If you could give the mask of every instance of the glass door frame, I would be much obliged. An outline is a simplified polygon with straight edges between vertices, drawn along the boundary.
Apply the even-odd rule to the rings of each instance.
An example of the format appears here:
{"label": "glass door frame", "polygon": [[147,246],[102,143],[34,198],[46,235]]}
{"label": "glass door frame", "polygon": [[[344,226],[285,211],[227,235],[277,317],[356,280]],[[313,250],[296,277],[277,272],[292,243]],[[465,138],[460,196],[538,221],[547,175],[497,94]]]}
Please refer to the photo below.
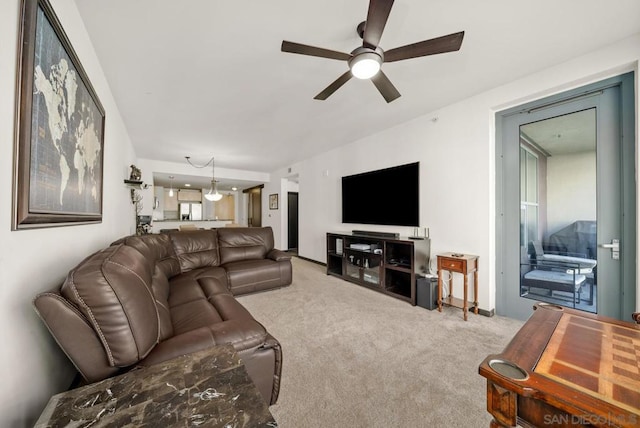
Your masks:
{"label": "glass door frame", "polygon": [[[505,144],[513,144],[513,141],[506,141],[503,129],[506,122],[516,115],[525,113],[529,114],[544,109],[554,109],[561,111],[560,105],[585,101],[584,105],[588,105],[589,98],[601,91],[614,87],[619,87],[619,104],[621,152],[620,167],[622,203],[621,209],[622,225],[622,252],[625,256],[621,263],[621,295],[619,301],[614,302],[613,307],[602,308],[604,314],[615,318],[628,319],[631,313],[635,311],[637,286],[636,281],[636,204],[635,161],[636,157],[635,138],[635,108],[634,73],[622,75],[496,113],[496,288],[496,310],[498,314],[524,319],[528,318],[533,309],[526,313],[521,312],[516,315],[506,309],[511,302],[505,290],[510,284],[514,286],[513,269],[514,258],[519,259],[519,254],[514,256],[513,251],[514,230],[520,240],[517,230],[520,226],[519,216],[520,208],[519,204],[515,207],[516,215],[513,214],[514,207],[505,205],[513,203],[508,197],[509,191],[509,178],[520,176],[520,164],[513,165],[505,160]],[[514,217],[518,226],[512,224]],[[530,300],[532,308],[534,302]]]}

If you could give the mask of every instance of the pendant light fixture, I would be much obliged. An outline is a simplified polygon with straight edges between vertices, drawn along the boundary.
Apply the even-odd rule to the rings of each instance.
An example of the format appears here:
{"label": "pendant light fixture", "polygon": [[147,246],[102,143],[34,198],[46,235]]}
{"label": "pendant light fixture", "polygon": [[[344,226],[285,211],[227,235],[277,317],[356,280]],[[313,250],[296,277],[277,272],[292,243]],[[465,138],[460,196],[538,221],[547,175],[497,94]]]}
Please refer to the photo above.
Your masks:
{"label": "pendant light fixture", "polygon": [[204,168],[211,164],[212,168],[212,174],[211,187],[208,193],[204,195],[205,199],[215,202],[220,200],[224,196],[217,190],[217,182],[215,179],[215,173],[214,156],[204,165],[200,166],[192,163],[189,156],[185,156],[188,163],[192,166],[196,168]]}
{"label": "pendant light fixture", "polygon": [[172,181],[173,183],[174,176],[170,175],[169,177],[170,181],[170,184],[169,197],[173,197],[174,195],[174,191],[172,185]]}

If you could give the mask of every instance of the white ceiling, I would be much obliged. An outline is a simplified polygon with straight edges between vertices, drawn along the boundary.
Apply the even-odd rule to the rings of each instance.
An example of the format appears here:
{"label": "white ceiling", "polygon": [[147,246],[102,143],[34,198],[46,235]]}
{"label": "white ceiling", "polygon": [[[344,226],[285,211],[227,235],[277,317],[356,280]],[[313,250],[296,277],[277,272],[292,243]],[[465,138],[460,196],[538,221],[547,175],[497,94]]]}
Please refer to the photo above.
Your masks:
{"label": "white ceiling", "polygon": [[552,118],[520,126],[520,132],[525,134],[527,140],[542,149],[550,156],[592,152],[596,152],[596,108],[592,108],[585,110]]}
{"label": "white ceiling", "polygon": [[535,1],[513,0],[397,0],[393,7],[379,46],[388,49],[464,30],[466,34],[460,51],[384,64],[383,70],[403,96],[388,105],[370,82],[352,79],[324,102],[312,98],[348,69],[346,62],[279,52],[282,39],[349,53],[362,43],[354,29],[367,16],[368,0],[326,0],[321,2],[293,0],[249,1],[177,0],[75,0],[139,157],[180,163],[189,154],[195,162],[205,161],[215,154],[217,167],[269,172],[393,126],[640,32],[640,0],[541,0]]}
{"label": "white ceiling", "polygon": [[[207,189],[211,188],[211,174],[207,177],[163,172],[153,172],[153,185],[167,188],[172,188],[177,189],[182,188],[203,189]],[[255,181],[232,179],[222,178],[216,175],[217,188],[222,192],[233,191],[233,186],[239,191],[251,188],[264,183]]]}

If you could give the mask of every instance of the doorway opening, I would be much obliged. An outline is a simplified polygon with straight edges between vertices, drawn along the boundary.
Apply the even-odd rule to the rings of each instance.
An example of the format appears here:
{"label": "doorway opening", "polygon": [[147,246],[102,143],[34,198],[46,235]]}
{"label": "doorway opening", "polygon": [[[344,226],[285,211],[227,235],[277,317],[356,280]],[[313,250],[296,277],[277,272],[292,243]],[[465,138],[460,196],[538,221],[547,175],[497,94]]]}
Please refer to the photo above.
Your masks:
{"label": "doorway opening", "polygon": [[525,320],[530,316],[535,300],[626,320],[634,310],[636,298],[636,223],[634,79],[633,72],[511,109],[496,115],[496,233],[497,288],[496,313]]}
{"label": "doorway opening", "polygon": [[298,252],[298,225],[299,227],[298,218],[298,192],[288,192],[288,222],[288,251],[297,254]]}
{"label": "doorway opening", "polygon": [[265,185],[259,185],[243,190],[243,193],[247,194],[247,213],[248,227],[262,227],[262,190]]}
{"label": "doorway opening", "polygon": [[520,247],[522,251],[520,287],[521,297],[597,313],[597,216],[596,107],[591,108],[520,125]]}

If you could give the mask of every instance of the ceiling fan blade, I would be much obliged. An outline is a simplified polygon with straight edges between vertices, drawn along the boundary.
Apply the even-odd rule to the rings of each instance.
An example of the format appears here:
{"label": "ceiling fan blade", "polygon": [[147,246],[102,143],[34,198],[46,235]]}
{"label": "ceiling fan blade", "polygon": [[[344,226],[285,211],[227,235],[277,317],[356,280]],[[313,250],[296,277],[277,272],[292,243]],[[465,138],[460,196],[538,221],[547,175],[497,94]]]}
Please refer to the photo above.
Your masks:
{"label": "ceiling fan blade", "polygon": [[382,95],[388,103],[389,103],[400,97],[401,95],[385,74],[380,70],[376,75],[371,78],[371,80]]}
{"label": "ceiling fan blade", "polygon": [[351,79],[352,75],[350,70],[346,72],[333,82],[326,88],[324,90],[314,97],[314,99],[319,100],[325,100],[348,81]]}
{"label": "ceiling fan blade", "polygon": [[346,61],[350,59],[352,55],[350,54],[340,52],[311,46],[287,41],[283,41],[281,47],[281,51],[284,52],[313,56],[331,59],[342,60]]}
{"label": "ceiling fan blade", "polygon": [[394,0],[370,0],[370,1],[363,37],[363,46],[373,49],[377,48],[379,43],[385,26],[393,4]]}
{"label": "ceiling fan blade", "polygon": [[460,50],[464,35],[464,31],[460,32],[404,46],[388,50],[384,52],[384,62],[390,62],[418,57],[455,51]]}

